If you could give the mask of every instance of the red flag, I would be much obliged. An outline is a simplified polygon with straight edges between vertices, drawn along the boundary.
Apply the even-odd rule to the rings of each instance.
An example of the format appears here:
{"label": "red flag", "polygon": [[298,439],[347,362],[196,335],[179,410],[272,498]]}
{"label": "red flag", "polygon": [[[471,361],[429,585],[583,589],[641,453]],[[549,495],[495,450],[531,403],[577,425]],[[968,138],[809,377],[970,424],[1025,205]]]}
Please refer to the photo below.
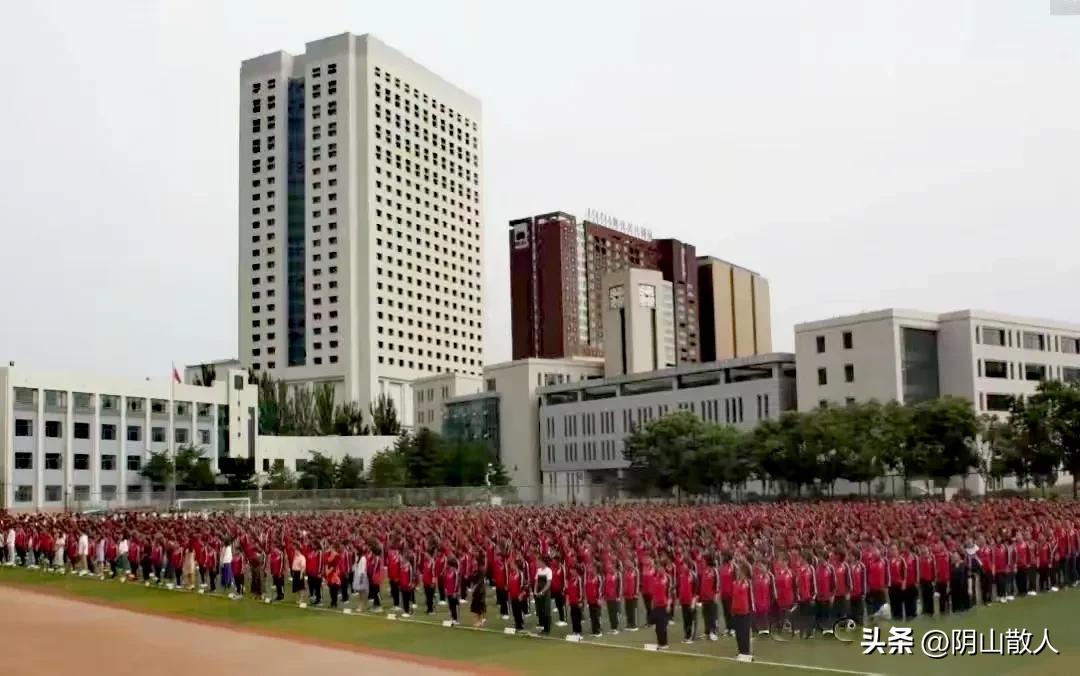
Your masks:
{"label": "red flag", "polygon": [[172,366],[172,374],[173,382],[179,384],[183,382],[180,374],[176,368],[174,364]]}

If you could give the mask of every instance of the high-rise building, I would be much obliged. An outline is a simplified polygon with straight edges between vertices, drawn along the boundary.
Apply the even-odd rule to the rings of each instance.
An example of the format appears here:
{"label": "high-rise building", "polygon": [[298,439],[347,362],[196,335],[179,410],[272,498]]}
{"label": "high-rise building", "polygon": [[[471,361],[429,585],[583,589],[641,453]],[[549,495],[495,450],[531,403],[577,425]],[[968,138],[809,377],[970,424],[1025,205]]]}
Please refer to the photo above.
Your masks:
{"label": "high-rise building", "polygon": [[278,51],[243,61],[240,73],[239,295],[239,361],[288,382],[333,382],[338,398],[367,403],[383,392],[395,400],[405,424],[412,423],[410,380],[445,371],[477,376],[482,372],[481,109],[479,101],[373,37],[348,33],[308,43],[302,56]]}
{"label": "high-rise building", "polygon": [[588,306],[584,294],[585,266],[582,227],[573,216],[561,211],[538,216],[510,221],[510,238],[512,354],[515,360],[532,357],[557,358],[588,353]]}
{"label": "high-rise building", "polygon": [[605,336],[605,378],[658,370],[676,366],[675,330],[672,283],[665,280],[659,271],[636,268],[626,268],[606,274],[603,280],[606,300],[603,318]]}
{"label": "high-rise building", "polygon": [[697,261],[701,346],[701,361],[708,362],[755,355],[767,354],[772,351],[769,285],[767,280],[758,273],[712,257],[700,257]]}
{"label": "high-rise building", "polygon": [[674,314],[676,359],[679,364],[701,362],[699,327],[698,271],[695,247],[673,239],[660,239],[653,242],[657,257],[658,268],[663,275],[664,279],[672,284],[674,303]]}
{"label": "high-rise building", "polygon": [[631,234],[589,221],[584,221],[584,229],[588,325],[588,342],[599,355],[604,353],[604,309],[607,304],[603,280],[606,274],[631,267],[652,270],[658,269],[656,252],[650,240],[640,238]]}

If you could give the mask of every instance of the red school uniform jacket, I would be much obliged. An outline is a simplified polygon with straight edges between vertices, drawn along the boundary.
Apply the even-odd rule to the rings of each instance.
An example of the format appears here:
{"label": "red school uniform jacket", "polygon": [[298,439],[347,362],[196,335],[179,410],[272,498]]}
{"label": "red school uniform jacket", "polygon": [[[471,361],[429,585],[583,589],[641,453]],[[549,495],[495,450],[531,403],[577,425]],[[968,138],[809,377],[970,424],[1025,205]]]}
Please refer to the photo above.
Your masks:
{"label": "red school uniform jacket", "polygon": [[755,611],[755,603],[754,596],[751,591],[751,586],[749,581],[745,580],[736,580],[733,584],[733,589],[731,609],[732,614],[738,616],[743,616],[751,614]]}
{"label": "red school uniform jacket", "polygon": [[667,608],[670,602],[669,589],[670,591],[670,579],[666,571],[661,570],[657,570],[653,578],[652,593],[652,602],[653,608]]}
{"label": "red school uniform jacket", "polygon": [[457,599],[459,595],[460,586],[458,570],[449,566],[444,570],[443,582],[444,588],[448,598]]}
{"label": "red school uniform jacket", "polygon": [[685,605],[692,603],[698,592],[698,581],[697,576],[692,567],[688,566],[684,566],[677,572],[677,593],[679,603]]}
{"label": "red school uniform jacket", "polygon": [[775,573],[776,602],[780,610],[787,611],[794,607],[796,598],[795,593],[795,580],[793,572],[788,568],[784,568]]}
{"label": "red school uniform jacket", "polygon": [[577,572],[571,571],[568,574],[566,592],[567,590],[567,602],[572,606],[580,606],[582,599],[582,585],[580,576]]}
{"label": "red school uniform jacket", "polygon": [[603,593],[605,601],[615,601],[619,600],[621,592],[621,585],[620,574],[610,569],[603,577]]}

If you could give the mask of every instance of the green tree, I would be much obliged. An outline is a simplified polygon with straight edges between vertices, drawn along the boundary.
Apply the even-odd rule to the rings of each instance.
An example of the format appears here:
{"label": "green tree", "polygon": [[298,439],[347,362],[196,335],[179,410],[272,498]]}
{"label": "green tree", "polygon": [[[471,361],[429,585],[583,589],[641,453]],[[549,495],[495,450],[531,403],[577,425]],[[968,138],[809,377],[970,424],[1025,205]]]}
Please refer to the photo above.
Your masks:
{"label": "green tree", "polygon": [[335,484],[337,488],[348,489],[361,488],[364,484],[364,464],[362,459],[353,458],[349,455],[345,455],[338,463],[336,469],[336,479]]}
{"label": "green tree", "polygon": [[948,481],[954,476],[965,474],[978,466],[979,460],[976,443],[979,427],[974,408],[970,402],[961,398],[948,396],[937,399],[921,402],[912,407],[912,445],[925,459],[925,473],[941,488],[943,496]]}
{"label": "green tree", "polygon": [[491,467],[488,477],[491,486],[506,486],[510,484],[510,479],[505,468],[497,458],[490,463]]}
{"label": "green tree", "polygon": [[220,474],[226,478],[228,490],[247,490],[252,488],[254,484],[255,472],[254,459],[243,457],[238,458],[228,457],[223,457],[218,459],[218,467]]}
{"label": "green tree", "polygon": [[1013,460],[1024,468],[1024,476],[1031,479],[1036,486],[1043,488],[1044,493],[1047,485],[1053,483],[1056,478],[1056,472],[1064,459],[1060,446],[1055,443],[1057,436],[1053,416],[1055,407],[1051,396],[1037,394],[1027,399],[1015,396],[1010,403],[1009,423],[1013,430],[1019,458]]}
{"label": "green tree", "polygon": [[296,478],[292,471],[287,467],[283,459],[275,459],[268,474],[268,480],[265,487],[274,490],[284,490],[296,488],[297,484]]}
{"label": "green tree", "polygon": [[438,456],[437,481],[438,485],[453,486],[480,486],[485,484],[491,457],[485,445],[481,443],[471,442],[460,442],[456,443],[443,443]]}
{"label": "green tree", "polygon": [[1016,477],[1018,484],[1022,486],[1027,483],[1027,471],[1016,430],[1011,420],[1003,419],[988,413],[981,420],[982,436],[987,452],[982,467],[982,472],[987,479],[998,482],[1008,476]]}
{"label": "green tree", "polygon": [[334,387],[332,383],[322,383],[315,386],[314,391],[314,414],[315,422],[314,427],[319,435],[334,435],[336,419]]}
{"label": "green tree", "polygon": [[371,431],[372,435],[387,436],[395,436],[401,433],[401,427],[394,402],[387,394],[381,394],[370,404]]}
{"label": "green tree", "polygon": [[1053,442],[1058,448],[1061,464],[1071,473],[1073,498],[1077,499],[1078,487],[1078,477],[1080,477],[1080,383],[1063,383],[1058,380],[1041,383],[1037,397],[1048,399],[1051,422],[1051,435]]}
{"label": "green tree", "polygon": [[697,457],[712,439],[710,427],[690,411],[677,411],[634,429],[625,442],[624,457],[630,464],[627,473],[631,487],[640,492],[647,492],[655,490],[668,491],[675,489],[682,491],[698,492],[703,486],[695,471],[700,465]]}
{"label": "green tree", "polygon": [[352,401],[338,406],[335,413],[334,428],[334,434],[341,436],[357,436],[369,434],[369,429],[365,422],[364,410],[358,402]]}
{"label": "green tree", "polygon": [[318,432],[318,427],[315,400],[315,396],[312,389],[306,385],[301,385],[293,388],[292,395],[288,408],[290,412],[288,433],[297,436],[315,436]]}
{"label": "green tree", "polygon": [[395,445],[402,453],[407,473],[408,486],[425,487],[438,485],[443,482],[439,474],[440,470],[440,456],[444,451],[445,445],[441,436],[427,428],[419,428],[415,433],[411,434],[404,432],[400,435]]}
{"label": "green tree", "polygon": [[302,487],[308,489],[327,489],[334,488],[337,474],[337,466],[333,459],[316,451],[309,451],[311,457],[304,466],[300,481]]}
{"label": "green tree", "polygon": [[404,487],[408,482],[408,475],[402,451],[396,446],[382,450],[375,454],[371,461],[368,476],[368,482],[377,487]]}
{"label": "green tree", "polygon": [[141,476],[149,480],[155,485],[164,485],[169,483],[172,479],[174,475],[174,466],[171,458],[167,452],[163,451],[157,452],[151,450],[148,460],[143,466],[140,471]]}
{"label": "green tree", "polygon": [[278,392],[278,383],[272,379],[268,373],[263,372],[258,382],[259,433],[263,435],[278,435],[280,431],[282,414]]}

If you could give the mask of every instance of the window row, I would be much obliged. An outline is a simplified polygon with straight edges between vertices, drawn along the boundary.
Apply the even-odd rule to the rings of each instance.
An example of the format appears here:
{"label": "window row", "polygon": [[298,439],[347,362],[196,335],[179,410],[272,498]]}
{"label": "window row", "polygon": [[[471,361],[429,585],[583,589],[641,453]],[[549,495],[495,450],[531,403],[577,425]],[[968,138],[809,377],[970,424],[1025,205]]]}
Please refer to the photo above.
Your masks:
{"label": "window row", "polygon": [[976,330],[976,339],[980,344],[993,346],[1008,347],[1019,347],[1025,349],[1039,351],[1050,351],[1068,354],[1080,354],[1080,338],[1072,336],[1058,335],[1033,331],[1012,330],[986,326],[978,326]]}
{"label": "window row", "polygon": [[[33,453],[27,452],[15,452],[14,457],[14,469],[19,470],[34,470]],[[44,469],[51,470],[63,470],[63,459],[61,453],[46,453],[44,459]],[[72,457],[72,466],[74,470],[90,470],[90,455],[85,453],[75,453]],[[113,471],[117,469],[117,456],[112,454],[101,454],[100,459],[100,469],[106,471]],[[126,459],[126,469],[130,471],[139,471],[142,467],[142,457],[129,455]]]}
{"label": "window row", "polygon": [[[15,421],[15,437],[32,437],[34,430],[33,420],[18,418]],[[63,422],[54,420],[45,420],[45,436],[49,438],[63,438]],[[90,423],[76,422],[73,426],[73,439],[90,440]],[[128,425],[126,431],[126,440],[134,442],[142,441],[143,433],[143,427],[139,425]],[[101,424],[100,440],[117,440],[117,425],[111,424]],[[179,443],[190,443],[189,428],[175,427],[174,432],[174,442]],[[151,441],[162,443],[166,441],[167,432],[165,427],[151,427]],[[199,444],[210,444],[210,429],[198,429]]]}
{"label": "window row", "polygon": [[[19,485],[15,487],[13,499],[17,503],[26,503],[33,502],[34,489],[33,485]],[[44,490],[44,502],[49,503],[63,502],[64,498],[62,485],[45,485]],[[92,499],[90,485],[74,485],[70,497],[75,502],[87,502]],[[117,499],[117,485],[102,485],[100,491],[100,501],[111,501]],[[127,497],[136,499],[142,495],[142,484],[127,485]]]}

